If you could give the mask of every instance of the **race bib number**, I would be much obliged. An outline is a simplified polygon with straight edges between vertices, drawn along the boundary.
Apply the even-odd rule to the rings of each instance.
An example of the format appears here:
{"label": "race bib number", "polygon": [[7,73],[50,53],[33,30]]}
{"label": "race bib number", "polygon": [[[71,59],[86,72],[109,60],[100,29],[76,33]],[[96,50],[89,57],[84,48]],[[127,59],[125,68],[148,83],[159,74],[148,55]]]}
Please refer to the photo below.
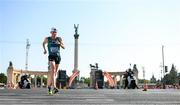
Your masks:
{"label": "race bib number", "polygon": [[59,49],[57,48],[59,47],[51,47],[50,50],[52,53],[57,53]]}

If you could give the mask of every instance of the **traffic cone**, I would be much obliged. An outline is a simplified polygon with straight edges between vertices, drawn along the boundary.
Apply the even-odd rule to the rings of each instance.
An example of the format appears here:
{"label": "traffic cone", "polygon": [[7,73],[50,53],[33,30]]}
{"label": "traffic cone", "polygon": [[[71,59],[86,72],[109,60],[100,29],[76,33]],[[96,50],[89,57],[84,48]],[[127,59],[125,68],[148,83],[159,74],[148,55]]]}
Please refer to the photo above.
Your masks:
{"label": "traffic cone", "polygon": [[147,82],[145,80],[144,87],[143,91],[147,91],[148,87],[147,86]]}
{"label": "traffic cone", "polygon": [[97,81],[96,80],[95,90],[96,89],[97,91],[98,87]]}

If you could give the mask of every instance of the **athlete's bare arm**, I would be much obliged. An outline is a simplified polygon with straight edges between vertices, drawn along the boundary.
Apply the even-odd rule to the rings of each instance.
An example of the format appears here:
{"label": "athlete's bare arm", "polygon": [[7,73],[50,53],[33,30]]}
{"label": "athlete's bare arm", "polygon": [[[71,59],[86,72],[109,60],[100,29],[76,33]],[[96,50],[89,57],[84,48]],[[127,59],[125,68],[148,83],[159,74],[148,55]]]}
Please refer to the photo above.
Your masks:
{"label": "athlete's bare arm", "polygon": [[65,49],[65,48],[62,38],[60,36],[60,47],[64,49]]}
{"label": "athlete's bare arm", "polygon": [[48,42],[48,38],[46,37],[43,42],[43,44],[44,54],[46,54],[47,53],[46,46],[45,46]]}

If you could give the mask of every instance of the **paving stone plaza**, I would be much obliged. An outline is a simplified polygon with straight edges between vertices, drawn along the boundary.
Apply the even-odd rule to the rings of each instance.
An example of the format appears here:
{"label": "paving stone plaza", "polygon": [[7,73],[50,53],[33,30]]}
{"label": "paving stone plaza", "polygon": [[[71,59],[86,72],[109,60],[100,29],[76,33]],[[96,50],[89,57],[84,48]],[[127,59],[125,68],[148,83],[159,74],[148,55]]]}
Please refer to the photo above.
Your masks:
{"label": "paving stone plaza", "polygon": [[140,89],[133,90],[113,89],[101,89],[97,90],[91,89],[76,89],[60,90],[59,93],[51,96],[46,94],[46,89],[19,89],[13,90],[9,89],[1,89],[0,92],[0,105],[180,105],[180,90],[176,89],[169,89],[153,90],[143,91]]}

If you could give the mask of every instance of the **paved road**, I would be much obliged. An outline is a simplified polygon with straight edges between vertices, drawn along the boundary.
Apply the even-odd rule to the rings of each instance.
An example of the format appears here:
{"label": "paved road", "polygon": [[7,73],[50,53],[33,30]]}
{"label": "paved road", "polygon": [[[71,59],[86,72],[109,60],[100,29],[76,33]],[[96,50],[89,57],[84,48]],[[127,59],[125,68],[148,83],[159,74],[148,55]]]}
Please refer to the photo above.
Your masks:
{"label": "paved road", "polygon": [[51,96],[47,95],[46,90],[47,89],[41,89],[21,90],[20,89],[14,90],[9,90],[3,89],[5,90],[0,90],[0,105],[180,105],[180,90],[149,90],[145,92],[141,90],[110,90],[105,89],[101,90],[85,89],[78,90],[74,89],[75,90],[61,90],[58,94]]}

